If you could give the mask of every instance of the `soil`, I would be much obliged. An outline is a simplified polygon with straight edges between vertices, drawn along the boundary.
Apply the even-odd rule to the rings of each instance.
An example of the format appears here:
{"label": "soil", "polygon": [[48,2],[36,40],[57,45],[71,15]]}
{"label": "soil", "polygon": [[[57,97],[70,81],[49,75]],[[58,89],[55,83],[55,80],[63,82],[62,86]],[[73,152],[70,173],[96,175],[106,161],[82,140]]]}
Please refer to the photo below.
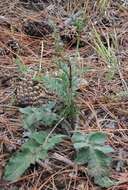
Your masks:
{"label": "soil", "polygon": [[[108,144],[113,147],[115,151],[112,155],[113,160],[111,170],[111,175],[113,179],[121,181],[118,185],[107,189],[110,190],[128,190],[128,3],[124,0],[110,0],[110,5],[103,11],[97,1],[90,0],[90,1],[79,0],[66,1],[58,0],[54,1],[42,0],[5,0],[0,3],[0,96],[0,186],[0,190],[86,190],[98,190],[105,189],[96,185],[93,180],[86,173],[86,166],[78,167],[74,168],[74,160],[75,152],[71,144],[68,140],[56,147],[54,151],[50,153],[49,159],[31,166],[20,179],[14,183],[3,180],[4,169],[8,161],[12,154],[19,150],[25,139],[23,125],[20,112],[18,107],[13,105],[13,90],[10,84],[3,84],[1,77],[12,68],[15,68],[15,60],[17,56],[23,63],[29,67],[38,67],[41,59],[42,68],[47,72],[56,72],[56,67],[53,60],[60,58],[62,59],[66,56],[73,57],[77,52],[77,41],[79,32],[79,56],[76,62],[81,68],[87,68],[88,71],[82,74],[82,78],[86,81],[86,85],[82,85],[78,91],[77,104],[80,110],[79,125],[79,130],[87,133],[95,131],[102,131],[108,134]],[[111,73],[109,68],[104,59],[96,53],[94,42],[93,30],[94,26],[99,33],[105,47],[109,49],[109,45],[112,48],[118,61],[118,66],[112,78],[108,77]],[[78,19],[81,11],[82,9],[82,18],[85,24],[82,30],[78,31],[72,22],[73,18]],[[42,43],[43,48],[42,61],[41,57]],[[60,48],[61,44],[63,48],[63,52]]]}

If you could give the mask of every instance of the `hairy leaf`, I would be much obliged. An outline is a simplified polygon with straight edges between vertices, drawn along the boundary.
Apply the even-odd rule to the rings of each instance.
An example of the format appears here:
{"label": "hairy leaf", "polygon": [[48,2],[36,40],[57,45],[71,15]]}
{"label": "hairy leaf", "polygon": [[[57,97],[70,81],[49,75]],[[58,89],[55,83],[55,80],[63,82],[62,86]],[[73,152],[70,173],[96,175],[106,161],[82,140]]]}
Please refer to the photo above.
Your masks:
{"label": "hairy leaf", "polygon": [[[77,133],[73,135],[72,140],[74,144],[74,146],[77,151],[77,156],[75,160],[77,163],[82,164],[87,164],[88,166],[88,172],[91,177],[94,177],[95,184],[96,183],[103,187],[108,187],[114,184],[109,178],[109,167],[111,162],[111,158],[106,155],[108,153],[114,152],[111,146],[105,144],[107,139],[107,138],[106,134],[100,132],[96,132],[96,133],[85,134]],[[105,185],[105,179],[107,180]]]}
{"label": "hairy leaf", "polygon": [[75,160],[78,164],[87,164],[89,159],[89,148],[82,148],[77,154],[77,156]]}
{"label": "hairy leaf", "polygon": [[91,133],[89,136],[89,142],[94,143],[92,144],[97,144],[101,145],[105,143],[107,139],[107,135],[105,133],[97,132],[95,133]]}
{"label": "hairy leaf", "polygon": [[49,137],[48,138],[48,134],[44,132],[36,132],[32,134],[30,138],[26,143],[22,145],[21,150],[12,156],[9,161],[5,169],[4,178],[5,179],[9,181],[16,181],[25,171],[30,165],[31,164],[35,164],[35,162],[41,159],[42,160],[44,160],[47,156],[50,149],[54,148],[54,146],[62,141],[65,136],[63,135],[53,135]]}
{"label": "hairy leaf", "polygon": [[95,177],[94,181],[96,181],[94,182],[104,188],[108,188],[114,185],[116,185],[117,182],[115,180],[111,180],[109,177],[105,176],[97,176],[99,177]]}
{"label": "hairy leaf", "polygon": [[34,107],[32,107],[20,108],[20,112],[23,113],[23,125],[25,129],[29,129],[30,131],[34,131],[36,127],[40,124],[42,124],[46,126],[49,126],[53,124],[54,122],[59,120],[59,116],[56,113],[52,112],[52,110],[55,105],[55,103],[51,102],[49,102],[49,103],[38,108]]}

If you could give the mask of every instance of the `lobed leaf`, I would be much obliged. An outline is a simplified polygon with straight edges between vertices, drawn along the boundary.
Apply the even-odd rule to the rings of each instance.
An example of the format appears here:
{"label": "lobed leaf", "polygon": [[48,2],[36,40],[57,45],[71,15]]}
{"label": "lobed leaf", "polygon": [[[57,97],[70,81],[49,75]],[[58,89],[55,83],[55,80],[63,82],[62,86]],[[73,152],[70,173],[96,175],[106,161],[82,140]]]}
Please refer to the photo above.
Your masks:
{"label": "lobed leaf", "polygon": [[[105,144],[107,138],[106,134],[100,132],[96,132],[96,133],[85,134],[85,135],[80,133],[76,133],[72,136],[72,140],[74,144],[74,146],[77,151],[77,156],[75,160],[78,164],[87,164],[88,166],[88,174],[92,177],[94,178],[95,183],[103,187],[109,187],[113,185],[113,181],[110,180],[109,175],[109,167],[111,162],[111,158],[105,155],[114,151],[110,146]],[[105,181],[106,178],[106,183]]]}
{"label": "lobed leaf", "polygon": [[99,177],[95,177],[94,182],[98,185],[99,185],[104,188],[108,188],[112,186],[117,184],[118,183],[114,180],[113,180],[106,176],[97,176]]}
{"label": "lobed leaf", "polygon": [[107,138],[107,135],[105,133],[99,132],[94,132],[96,133],[92,133],[89,135],[89,139],[90,143],[102,145],[106,142]]}
{"label": "lobed leaf", "polygon": [[32,134],[30,138],[26,143],[22,145],[21,150],[21,151],[13,155],[10,159],[6,167],[5,168],[4,179],[8,180],[9,181],[16,181],[25,171],[30,165],[31,164],[35,164],[35,162],[41,159],[44,160],[47,156],[50,149],[54,148],[54,146],[62,141],[65,136],[63,135],[53,135],[49,137],[48,138],[48,134],[44,132],[36,132]]}
{"label": "lobed leaf", "polygon": [[54,122],[59,120],[59,116],[55,113],[52,112],[52,110],[55,105],[55,103],[51,102],[47,103],[49,104],[43,105],[43,106],[38,108],[34,107],[20,108],[20,112],[23,113],[23,125],[25,129],[29,129],[30,131],[34,131],[37,125],[42,124],[46,126],[52,125]]}

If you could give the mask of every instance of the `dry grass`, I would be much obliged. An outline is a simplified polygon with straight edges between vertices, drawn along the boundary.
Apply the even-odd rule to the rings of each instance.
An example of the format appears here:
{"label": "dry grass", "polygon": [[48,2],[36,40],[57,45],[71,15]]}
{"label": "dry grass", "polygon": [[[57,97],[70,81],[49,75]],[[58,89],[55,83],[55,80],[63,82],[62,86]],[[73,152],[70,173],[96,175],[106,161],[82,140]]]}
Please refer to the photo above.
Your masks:
{"label": "dry grass", "polygon": [[[108,189],[109,190],[128,190],[128,95],[127,93],[128,83],[128,12],[127,7],[120,3],[122,1],[111,1],[109,7],[104,16],[101,15],[96,4],[91,1],[80,1],[74,0],[68,2],[65,6],[65,8],[67,15],[83,8],[85,12],[87,23],[81,35],[81,39],[85,42],[85,45],[79,49],[80,55],[80,59],[78,63],[83,66],[88,66],[92,68],[90,72],[86,73],[84,76],[88,83],[87,87],[82,87],[78,98],[77,103],[80,109],[79,130],[87,132],[94,131],[105,131],[109,136],[108,142],[115,150],[114,158],[112,169],[112,177],[121,181],[119,185]],[[9,190],[13,190],[17,189],[21,190],[62,190],[60,189],[69,190],[101,190],[88,177],[86,173],[86,167],[76,167],[73,161],[74,150],[70,142],[66,141],[56,148],[55,151],[50,153],[49,159],[44,162],[40,162],[36,166],[32,166],[16,183],[8,183],[0,179],[0,189]],[[32,65],[33,67],[38,65],[40,60],[41,42],[43,40],[44,48],[43,53],[42,66],[46,71],[55,70],[53,59],[55,55],[54,44],[54,39],[52,35],[42,38],[36,38],[26,35],[22,30],[23,20],[31,19],[36,21],[48,16],[45,11],[36,11],[25,9],[18,0],[5,0],[0,3],[0,47],[6,47],[7,41],[11,38],[17,39],[22,48],[22,52],[18,55],[22,61],[26,64]],[[22,129],[21,116],[18,110],[18,108],[11,105],[12,90],[10,86],[8,87],[0,87],[0,173],[0,178],[3,174],[5,164],[12,153],[19,149],[22,143],[24,130]],[[110,34],[116,34],[116,39],[118,43],[117,49],[115,49],[115,53],[120,63],[118,70],[113,80],[109,81],[105,77],[108,70],[106,65],[99,56],[98,58],[94,48],[93,40],[89,34],[92,32],[92,27],[93,25],[105,40],[110,40]],[[8,69],[14,66],[13,57],[12,53],[6,56],[0,56],[0,70],[5,67]],[[64,54],[60,55],[63,57],[66,54],[71,55],[76,51],[75,47],[71,46],[72,43],[66,43],[64,47],[65,49]],[[62,15],[56,17],[52,14],[51,18],[60,25],[63,25]],[[12,27],[7,27],[8,23]],[[18,31],[14,30],[18,27]]]}

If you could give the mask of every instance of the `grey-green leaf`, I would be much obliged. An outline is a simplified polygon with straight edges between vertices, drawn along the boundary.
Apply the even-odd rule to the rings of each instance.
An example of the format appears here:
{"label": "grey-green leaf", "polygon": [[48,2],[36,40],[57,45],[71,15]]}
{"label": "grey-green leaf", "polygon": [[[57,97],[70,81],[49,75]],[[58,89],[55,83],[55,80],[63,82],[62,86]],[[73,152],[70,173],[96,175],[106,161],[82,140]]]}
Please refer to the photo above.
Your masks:
{"label": "grey-green leaf", "polygon": [[94,182],[98,185],[99,185],[104,188],[108,188],[114,185],[116,185],[117,182],[113,180],[112,181],[109,177],[105,176],[97,176],[99,177],[95,177]]}
{"label": "grey-green leaf", "polygon": [[108,145],[104,145],[106,146],[95,146],[95,150],[98,150],[104,153],[105,154],[111,153],[114,152],[114,149]]}
{"label": "grey-green leaf", "polygon": [[94,132],[96,133],[91,133],[89,136],[89,141],[94,144],[98,144],[102,145],[106,142],[107,138],[107,135],[105,133],[99,132]]}
{"label": "grey-green leaf", "polygon": [[79,151],[78,152],[76,157],[75,162],[79,164],[84,164],[88,163],[89,159],[89,148],[84,148]]}
{"label": "grey-green leaf", "polygon": [[106,154],[110,153],[114,151],[113,148],[108,145],[105,144],[107,139],[107,137],[105,133],[97,132],[93,133],[85,134],[80,133],[76,133],[72,136],[72,140],[74,144],[74,148],[75,148],[77,152],[77,156],[75,160],[78,164],[87,164],[89,177],[90,176],[93,177],[96,184],[97,184],[103,187],[108,187],[113,185],[113,181],[110,180],[109,175],[109,169],[111,161],[111,157],[109,157]]}
{"label": "grey-green leaf", "polygon": [[75,143],[76,142],[85,142],[86,138],[86,134],[78,133],[79,132],[75,133],[74,133],[72,137],[72,141]]}
{"label": "grey-green leaf", "polygon": [[20,112],[23,113],[23,124],[24,124],[23,126],[24,128],[29,130],[33,132],[34,132],[35,128],[40,124],[42,124],[46,126],[52,125],[54,122],[59,120],[59,116],[55,113],[54,114],[51,110],[55,104],[54,104],[51,102],[47,103],[49,104],[44,105],[41,107],[37,108],[33,107],[22,108],[21,107]]}
{"label": "grey-green leaf", "polygon": [[48,134],[44,132],[36,132],[32,134],[30,138],[26,143],[22,145],[21,150],[21,151],[13,155],[10,159],[6,167],[5,168],[4,179],[10,181],[16,181],[25,171],[30,165],[31,164],[35,164],[35,162],[41,159],[43,159],[42,160],[46,158],[49,150],[53,148],[54,146],[62,141],[65,136],[63,135],[56,135],[48,136]]}

